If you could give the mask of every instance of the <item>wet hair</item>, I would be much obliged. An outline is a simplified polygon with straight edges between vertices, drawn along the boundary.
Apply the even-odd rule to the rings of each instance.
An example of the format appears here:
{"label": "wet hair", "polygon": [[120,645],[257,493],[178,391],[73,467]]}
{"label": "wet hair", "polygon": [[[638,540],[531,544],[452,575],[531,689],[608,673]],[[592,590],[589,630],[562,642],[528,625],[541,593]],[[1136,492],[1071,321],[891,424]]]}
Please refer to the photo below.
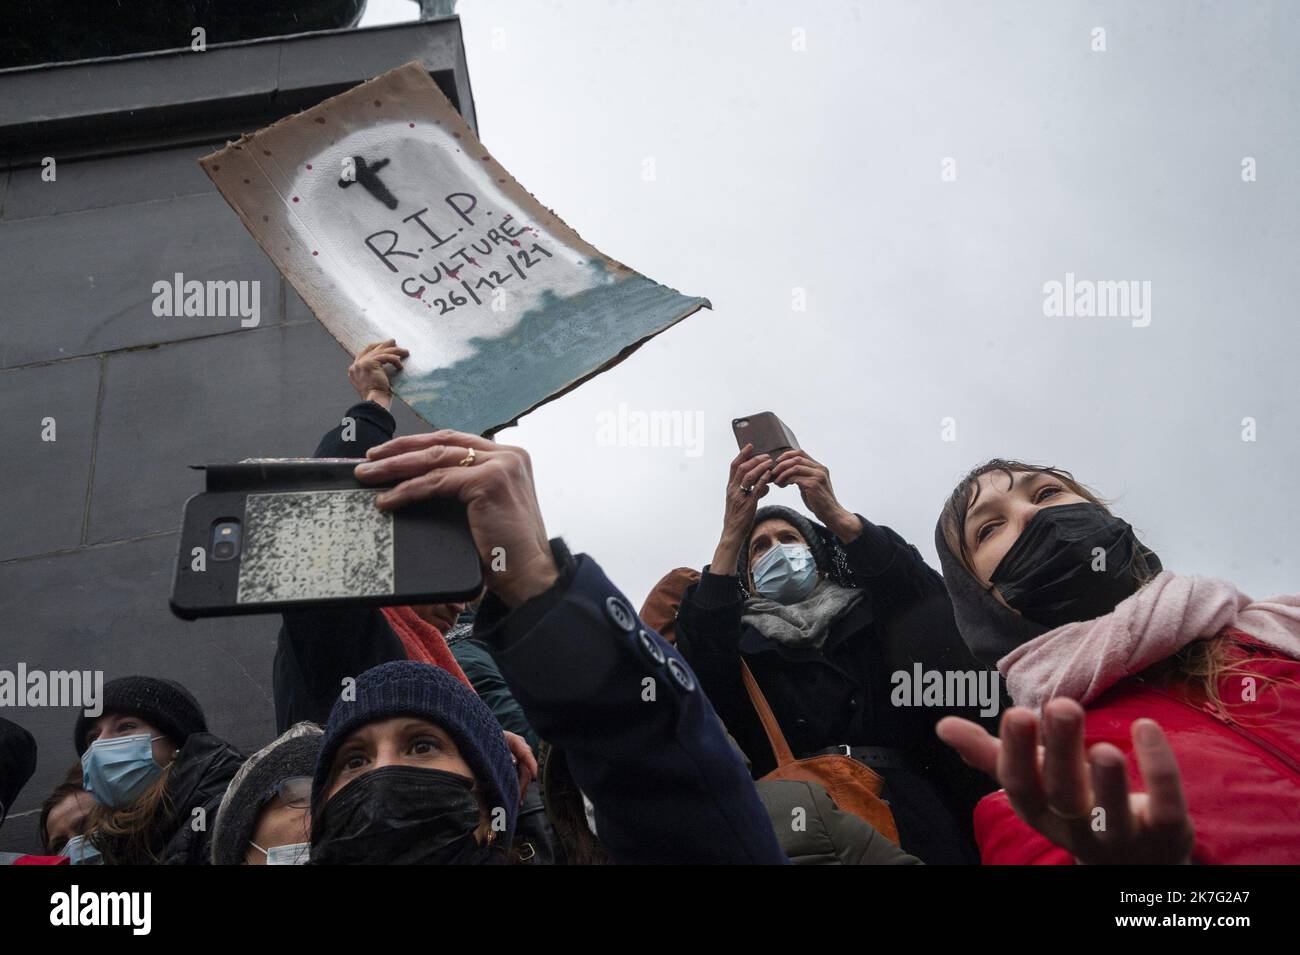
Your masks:
{"label": "wet hair", "polygon": [[1111,513],[1107,503],[1089,488],[1081,483],[1069,472],[1052,466],[1030,464],[1011,459],[994,458],[974,468],[961,479],[946,502],[940,517],[944,537],[950,551],[972,575],[976,576],[966,543],[965,526],[967,515],[978,501],[981,491],[979,480],[984,475],[997,472],[1005,474],[1010,482],[1016,473],[1048,474],[1057,479],[1073,493]]}

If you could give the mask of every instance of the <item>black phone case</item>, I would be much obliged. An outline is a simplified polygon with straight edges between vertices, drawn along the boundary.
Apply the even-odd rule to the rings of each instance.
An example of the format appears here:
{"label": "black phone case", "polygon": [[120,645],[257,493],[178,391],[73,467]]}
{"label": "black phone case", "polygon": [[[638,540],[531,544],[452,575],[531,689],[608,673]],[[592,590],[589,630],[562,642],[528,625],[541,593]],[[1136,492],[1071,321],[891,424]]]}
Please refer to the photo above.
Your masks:
{"label": "black phone case", "polygon": [[[246,531],[245,510],[248,496],[306,491],[375,489],[376,485],[363,485],[352,475],[358,460],[322,459],[295,459],[206,466],[206,490],[187,499],[180,530],[176,570],[170,602],[173,613],[184,619],[341,607],[402,605],[470,600],[478,596],[483,586],[482,570],[463,504],[453,499],[435,499],[414,503],[393,512],[393,592],[375,595],[238,603],[239,575],[244,552],[229,560],[214,560],[209,547],[214,523],[224,520],[238,520]],[[204,548],[206,570],[192,570],[192,549]]]}

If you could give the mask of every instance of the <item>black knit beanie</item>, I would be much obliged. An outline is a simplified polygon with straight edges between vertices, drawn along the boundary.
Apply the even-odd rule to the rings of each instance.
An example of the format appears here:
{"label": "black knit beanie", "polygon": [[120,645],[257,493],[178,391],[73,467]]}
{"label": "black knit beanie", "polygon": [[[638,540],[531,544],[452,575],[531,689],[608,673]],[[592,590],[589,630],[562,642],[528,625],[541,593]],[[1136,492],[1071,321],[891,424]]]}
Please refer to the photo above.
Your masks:
{"label": "black knit beanie", "polygon": [[[152,677],[132,676],[110,681],[104,686],[101,715],[133,715],[144,719],[156,727],[179,747],[194,733],[207,731],[205,716],[198,702],[185,687],[175,681]],[[78,755],[83,755],[89,747],[86,736],[96,718],[83,715],[78,717],[75,728],[74,744]]]}
{"label": "black knit beanie", "polygon": [[512,756],[505,743],[501,726],[476,693],[447,671],[431,665],[408,660],[385,663],[362,673],[355,682],[355,700],[337,699],[327,721],[314,775],[312,794],[313,810],[325,796],[327,780],[336,753],[351,732],[370,723],[406,715],[426,720],[449,732],[474,775],[489,808],[503,807],[507,818],[506,845],[513,839],[519,800],[518,780]]}
{"label": "black knit beanie", "polygon": [[321,728],[312,723],[304,722],[296,725],[248,759],[233,777],[219,806],[212,833],[212,863],[218,865],[237,865],[243,862],[261,813],[276,785],[288,778],[298,776],[313,777],[323,737]]}

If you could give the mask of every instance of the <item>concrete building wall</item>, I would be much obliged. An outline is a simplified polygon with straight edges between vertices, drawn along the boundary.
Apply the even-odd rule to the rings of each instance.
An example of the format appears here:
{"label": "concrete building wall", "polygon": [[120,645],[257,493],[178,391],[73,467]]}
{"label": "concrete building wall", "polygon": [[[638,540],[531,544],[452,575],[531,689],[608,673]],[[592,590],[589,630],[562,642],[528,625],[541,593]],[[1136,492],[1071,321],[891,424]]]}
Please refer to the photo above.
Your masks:
{"label": "concrete building wall", "polygon": [[[366,30],[330,32],[210,48],[206,53],[168,53],[0,72],[0,670],[103,670],[105,680],[136,673],[169,677],[185,683],[205,706],[211,730],[249,753],[274,734],[271,673],[278,617],[250,617],[185,623],[167,609],[182,503],[203,485],[192,464],[308,453],[355,399],[345,374],[350,360],[281,277],[195,162],[226,141],[412,59],[421,59],[471,124],[476,124],[457,19]],[[3,708],[0,714],[28,728],[39,741],[39,765],[0,832],[0,851],[35,850],[38,806],[76,759],[72,736],[75,708]],[[261,324],[243,329],[238,318],[161,318],[153,316],[153,283],[178,274],[197,280],[258,280],[261,291]],[[394,410],[402,432],[423,427],[399,401]],[[43,182],[41,159],[55,157],[57,179]]]}

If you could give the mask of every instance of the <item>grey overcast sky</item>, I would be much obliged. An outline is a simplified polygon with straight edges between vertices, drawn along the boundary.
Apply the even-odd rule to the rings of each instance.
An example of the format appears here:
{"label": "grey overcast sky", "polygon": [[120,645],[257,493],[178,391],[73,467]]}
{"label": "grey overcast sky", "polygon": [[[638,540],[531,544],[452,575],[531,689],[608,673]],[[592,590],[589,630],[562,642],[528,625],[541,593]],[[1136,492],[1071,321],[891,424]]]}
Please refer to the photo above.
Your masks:
{"label": "grey overcast sky", "polygon": [[[1300,4],[1279,2],[978,2],[463,0],[458,4],[483,142],[521,182],[598,248],[663,283],[714,302],[616,367],[498,435],[531,451],[548,530],[593,555],[636,602],[670,567],[708,562],[718,537],[734,416],[775,410],[812,455],[828,465],[842,503],[908,537],[934,564],[933,527],[942,502],[964,470],[994,455],[1062,465],[1107,496],[1173,570],[1224,577],[1255,597],[1296,589],[1298,440],[1297,296],[1300,226]],[[1077,280],[1150,282],[1149,319],[1045,316],[1044,283]],[[602,414],[617,414],[621,402],[629,412],[677,412],[704,420],[697,448],[605,446],[597,440]],[[418,7],[407,0],[371,0],[363,26],[414,18]],[[772,491],[766,502],[800,505],[794,488]],[[1245,157],[1255,160],[1256,181],[1242,181]]]}

